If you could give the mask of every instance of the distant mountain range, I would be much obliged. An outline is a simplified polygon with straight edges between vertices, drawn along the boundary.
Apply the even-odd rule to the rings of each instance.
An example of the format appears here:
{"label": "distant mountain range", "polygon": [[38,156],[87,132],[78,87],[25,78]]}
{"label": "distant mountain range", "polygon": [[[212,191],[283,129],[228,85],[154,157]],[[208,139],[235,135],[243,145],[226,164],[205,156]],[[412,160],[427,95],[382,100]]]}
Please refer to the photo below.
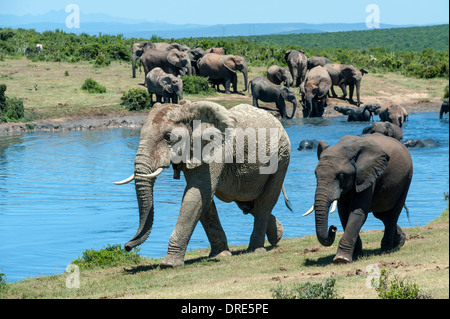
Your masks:
{"label": "distant mountain range", "polygon": [[[359,30],[367,30],[365,23],[334,23],[318,24],[296,23],[272,23],[238,24],[209,25],[189,24],[180,25],[161,22],[152,22],[141,20],[134,20],[114,17],[103,14],[88,14],[80,13],[80,28],[68,28],[66,25],[66,19],[69,14],[62,10],[57,11],[51,11],[42,15],[29,15],[19,16],[0,14],[0,28],[8,27],[15,28],[34,29],[39,32],[59,29],[69,33],[76,33],[74,34],[86,33],[91,35],[106,34],[114,35],[121,34],[127,38],[144,38],[148,39],[154,35],[165,38],[213,37],[232,36],[245,36],[260,35],[306,33],[316,33]],[[380,28],[388,28],[409,27],[414,25],[395,25],[381,24]]]}

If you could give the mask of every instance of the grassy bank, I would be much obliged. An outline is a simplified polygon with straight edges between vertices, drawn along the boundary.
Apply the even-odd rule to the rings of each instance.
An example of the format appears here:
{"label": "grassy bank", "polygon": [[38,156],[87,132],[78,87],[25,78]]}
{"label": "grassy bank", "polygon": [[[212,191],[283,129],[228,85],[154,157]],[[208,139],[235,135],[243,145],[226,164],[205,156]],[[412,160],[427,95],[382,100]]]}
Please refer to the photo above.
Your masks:
{"label": "grassy bank", "polygon": [[335,289],[337,296],[346,299],[373,299],[379,297],[375,289],[366,286],[370,270],[375,265],[381,270],[385,270],[392,276],[418,286],[421,294],[431,298],[449,298],[449,222],[447,209],[439,218],[423,227],[403,228],[408,240],[400,250],[389,254],[379,255],[379,249],[382,231],[366,231],[361,233],[365,256],[359,260],[347,265],[332,265],[340,233],[331,247],[321,247],[314,235],[297,238],[282,239],[276,247],[266,245],[267,253],[245,253],[245,246],[231,247],[233,256],[211,259],[207,259],[208,249],[187,252],[185,266],[173,269],[160,269],[158,265],[161,260],[145,259],[134,265],[124,265],[102,269],[82,270],[80,274],[80,287],[70,289],[66,287],[67,274],[28,279],[7,285],[0,297],[5,298],[143,298],[147,299],[174,298],[192,299],[199,298],[272,298],[274,290],[291,289],[295,284],[323,282],[328,278],[335,279]]}
{"label": "grassy bank", "polygon": [[[95,67],[92,63],[81,61],[76,63],[60,62],[33,62],[25,58],[15,59],[5,59],[0,62],[0,82],[7,85],[6,95],[22,99],[25,109],[25,121],[74,117],[90,117],[130,113],[120,104],[122,95],[132,88],[139,88],[144,89],[143,84],[144,75],[138,72],[136,78],[131,78],[131,64],[123,62],[113,62],[107,67]],[[369,74],[362,81],[361,95],[363,103],[378,103],[382,104],[390,101],[400,104],[407,104],[409,110],[418,111],[421,104],[428,102],[438,102],[442,99],[444,87],[448,84],[448,80],[441,78],[427,79],[411,78],[395,73]],[[185,98],[192,101],[203,100],[211,100],[228,107],[243,103],[252,104],[252,99],[249,92],[242,93],[244,87],[242,74],[238,73],[238,86],[241,93],[226,95],[222,92],[215,93],[210,96],[202,96],[185,94]],[[101,94],[88,93],[80,89],[87,78],[91,78],[106,87],[106,92]],[[249,80],[259,76],[264,76],[265,67],[250,67],[249,74]],[[330,105],[349,105],[347,101],[339,99],[329,99]],[[334,114],[334,110],[330,106],[324,115]],[[261,103],[262,106],[274,107],[274,104]],[[438,105],[434,111],[440,110]],[[339,88],[336,92],[340,95]],[[299,95],[296,88],[295,93]]]}

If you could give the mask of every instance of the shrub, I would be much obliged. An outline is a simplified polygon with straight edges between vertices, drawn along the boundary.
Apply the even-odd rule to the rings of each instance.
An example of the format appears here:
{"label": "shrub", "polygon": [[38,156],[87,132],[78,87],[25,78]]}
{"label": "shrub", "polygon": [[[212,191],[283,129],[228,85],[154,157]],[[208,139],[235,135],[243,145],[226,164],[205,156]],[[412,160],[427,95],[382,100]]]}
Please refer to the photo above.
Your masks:
{"label": "shrub", "polygon": [[87,78],[84,83],[81,87],[81,89],[86,91],[90,93],[105,93],[106,91],[106,90],[105,86],[100,85],[100,84],[91,78]]}
{"label": "shrub", "polygon": [[109,66],[111,62],[111,60],[109,58],[102,54],[100,54],[96,57],[95,61],[95,65],[96,67],[100,67]]}
{"label": "shrub", "polygon": [[4,273],[0,273],[0,295],[1,297],[2,293],[6,292],[8,288],[8,285],[6,279],[6,275]]}
{"label": "shrub", "polygon": [[0,84],[0,122],[17,121],[24,117],[24,111],[23,100],[16,98],[10,98],[5,95],[6,88],[8,87],[4,84]]}
{"label": "shrub", "polygon": [[183,86],[183,92],[187,94],[207,94],[209,95],[215,93],[215,90],[210,86],[207,78],[200,76],[182,76]]}
{"label": "shrub", "polygon": [[71,262],[78,266],[82,269],[90,269],[98,267],[101,268],[112,267],[122,265],[137,264],[142,261],[142,257],[138,253],[140,248],[136,248],[129,252],[122,248],[120,244],[110,245],[108,243],[107,247],[99,250],[89,249],[85,250],[80,258],[77,259]]}
{"label": "shrub", "polygon": [[133,111],[138,111],[151,108],[150,96],[148,92],[145,90],[136,88],[132,88],[121,97],[122,102],[121,105],[124,105],[128,110]]}
{"label": "shrub", "polygon": [[444,94],[443,98],[446,99],[444,98],[449,98],[449,85],[446,85],[444,88]]}
{"label": "shrub", "polygon": [[298,284],[293,287],[287,288],[280,285],[273,289],[272,288],[272,292],[273,298],[278,299],[339,299],[334,287],[337,280],[328,277],[324,283],[315,283],[307,282],[303,284]]}
{"label": "shrub", "polygon": [[[379,281],[378,288],[376,288],[379,298],[384,299],[425,299],[430,297],[421,294],[420,290],[418,285],[414,283],[410,283],[406,282],[406,280],[395,277],[392,279],[389,278],[388,273],[385,269],[383,269],[380,276]],[[374,281],[374,279],[371,280]]]}

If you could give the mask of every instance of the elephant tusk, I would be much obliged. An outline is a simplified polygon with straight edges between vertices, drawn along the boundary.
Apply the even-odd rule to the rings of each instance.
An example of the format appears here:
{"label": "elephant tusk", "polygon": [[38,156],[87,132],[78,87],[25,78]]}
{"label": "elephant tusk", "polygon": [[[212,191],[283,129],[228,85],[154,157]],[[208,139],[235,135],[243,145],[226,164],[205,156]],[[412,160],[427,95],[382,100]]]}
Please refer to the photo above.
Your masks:
{"label": "elephant tusk", "polygon": [[310,209],[305,213],[301,216],[304,217],[310,214],[314,211],[314,205],[312,205]]}
{"label": "elephant tusk", "polygon": [[154,172],[150,174],[136,174],[136,176],[143,178],[148,178],[152,179],[157,177],[158,175],[162,173],[164,169],[160,167],[161,168],[159,168]]}
{"label": "elephant tusk", "polygon": [[333,201],[331,209],[329,213],[330,214],[332,214],[336,209],[338,200],[337,199]]}
{"label": "elephant tusk", "polygon": [[121,185],[126,184],[132,181],[133,179],[134,181],[135,175],[136,174],[132,174],[131,176],[124,180],[119,182],[114,182],[115,185]]}

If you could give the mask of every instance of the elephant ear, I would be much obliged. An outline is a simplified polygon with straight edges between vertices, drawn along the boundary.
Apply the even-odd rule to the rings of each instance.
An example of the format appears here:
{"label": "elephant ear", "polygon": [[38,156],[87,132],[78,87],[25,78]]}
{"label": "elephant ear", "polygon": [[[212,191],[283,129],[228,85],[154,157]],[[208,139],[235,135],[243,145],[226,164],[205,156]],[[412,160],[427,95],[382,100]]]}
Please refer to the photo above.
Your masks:
{"label": "elephant ear", "polygon": [[226,60],[225,58],[223,64],[228,70],[229,70],[234,73],[236,73],[236,62],[233,56],[227,56]]}
{"label": "elephant ear", "polygon": [[172,80],[170,76],[166,76],[161,80],[161,84],[163,88],[163,89],[169,93],[173,93],[173,85]]}
{"label": "elephant ear", "polygon": [[390,158],[388,154],[381,148],[381,146],[374,142],[365,140],[358,143],[359,151],[355,164],[356,172],[355,186],[357,192],[361,192],[371,186],[383,173],[387,167]]}
{"label": "elephant ear", "polygon": [[178,66],[180,63],[180,59],[177,53],[178,52],[170,51],[169,52],[167,56],[167,60],[170,64],[174,66]]}
{"label": "elephant ear", "polygon": [[325,149],[329,147],[329,146],[325,141],[321,140],[322,141],[319,141],[317,149],[317,156],[320,161],[320,157],[322,153]]}

